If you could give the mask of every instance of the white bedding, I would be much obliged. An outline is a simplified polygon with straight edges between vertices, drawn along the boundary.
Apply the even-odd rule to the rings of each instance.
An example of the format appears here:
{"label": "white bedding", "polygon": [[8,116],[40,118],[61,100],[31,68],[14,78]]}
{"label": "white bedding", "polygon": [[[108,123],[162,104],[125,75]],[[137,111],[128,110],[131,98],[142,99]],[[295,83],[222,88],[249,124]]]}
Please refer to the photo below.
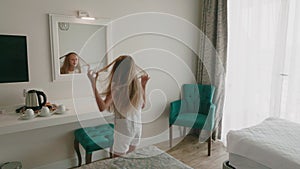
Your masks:
{"label": "white bedding", "polygon": [[227,151],[244,157],[257,162],[267,167],[274,169],[300,169],[300,124],[277,118],[268,118],[261,123],[255,126],[239,130],[234,131],[230,131],[227,135]]}

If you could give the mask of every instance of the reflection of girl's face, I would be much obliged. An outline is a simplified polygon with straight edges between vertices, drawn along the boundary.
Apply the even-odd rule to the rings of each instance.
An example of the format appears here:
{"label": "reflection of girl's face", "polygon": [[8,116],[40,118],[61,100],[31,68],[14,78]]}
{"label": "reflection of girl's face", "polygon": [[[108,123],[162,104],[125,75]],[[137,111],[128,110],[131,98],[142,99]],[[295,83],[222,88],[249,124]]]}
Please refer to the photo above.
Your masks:
{"label": "reflection of girl's face", "polygon": [[78,63],[78,59],[77,55],[73,54],[72,53],[69,57],[69,64],[72,66],[76,67]]}

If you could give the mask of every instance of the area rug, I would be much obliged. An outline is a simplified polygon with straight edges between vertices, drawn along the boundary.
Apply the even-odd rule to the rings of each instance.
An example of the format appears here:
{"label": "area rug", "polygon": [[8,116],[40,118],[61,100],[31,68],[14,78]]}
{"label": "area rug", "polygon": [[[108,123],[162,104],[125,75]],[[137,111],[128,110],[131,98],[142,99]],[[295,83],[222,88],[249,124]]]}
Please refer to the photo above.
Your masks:
{"label": "area rug", "polygon": [[190,167],[161,150],[155,146],[148,146],[143,148],[138,149],[131,153],[130,153],[123,157],[119,157],[110,159],[96,161],[92,163],[76,168],[79,169],[193,169]]}

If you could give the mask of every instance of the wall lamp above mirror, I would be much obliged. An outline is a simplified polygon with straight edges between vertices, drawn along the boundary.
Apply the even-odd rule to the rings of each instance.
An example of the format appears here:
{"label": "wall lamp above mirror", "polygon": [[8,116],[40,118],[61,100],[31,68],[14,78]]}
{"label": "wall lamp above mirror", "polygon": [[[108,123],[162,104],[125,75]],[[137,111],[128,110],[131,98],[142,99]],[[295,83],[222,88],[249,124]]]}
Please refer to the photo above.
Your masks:
{"label": "wall lamp above mirror", "polygon": [[111,60],[109,55],[110,38],[111,32],[110,23],[110,19],[95,18],[92,20],[81,19],[83,16],[91,18],[87,12],[83,11],[78,11],[78,16],[70,16],[53,14],[49,14],[50,37],[51,41],[52,70],[53,77],[53,81],[64,80],[72,80],[72,75],[81,76],[86,75],[88,68],[95,70],[100,69],[105,65]]}
{"label": "wall lamp above mirror", "polygon": [[96,20],[96,18],[95,17],[91,17],[87,11],[78,10],[80,11],[78,11],[78,16],[80,19],[89,20]]}

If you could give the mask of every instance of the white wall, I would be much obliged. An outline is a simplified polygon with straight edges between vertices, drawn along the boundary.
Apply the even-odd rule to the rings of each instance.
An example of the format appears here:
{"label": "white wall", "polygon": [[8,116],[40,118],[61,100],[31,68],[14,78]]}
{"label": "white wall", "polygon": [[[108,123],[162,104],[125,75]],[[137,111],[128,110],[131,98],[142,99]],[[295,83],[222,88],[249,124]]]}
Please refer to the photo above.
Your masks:
{"label": "white wall", "polygon": [[[9,105],[22,104],[24,100],[22,90],[28,88],[39,88],[45,91],[50,101],[72,98],[73,94],[79,97],[91,96],[88,82],[84,81],[74,85],[78,90],[76,94],[72,93],[72,81],[52,82],[52,78],[48,13],[75,15],[77,10],[86,10],[93,16],[110,18],[114,20],[112,34],[114,45],[113,56],[123,53],[128,53],[133,55],[139,65],[147,69],[151,77],[148,88],[149,101],[143,115],[144,126],[143,137],[151,138],[163,133],[163,137],[167,139],[166,135],[168,124],[168,105],[170,101],[178,98],[181,84],[192,82],[194,78],[193,74],[196,68],[196,56],[189,46],[197,50],[197,43],[198,39],[192,32],[197,32],[194,26],[199,24],[199,0],[101,0],[28,0],[24,1],[18,0],[1,0],[0,11],[0,34],[18,34],[27,35],[29,66],[29,82],[23,83],[0,84],[0,107]],[[24,168],[31,168],[61,161],[74,157],[74,153],[72,148],[73,140],[72,130],[80,126],[76,123],[6,135],[0,135],[0,162],[23,159]],[[171,14],[170,16],[163,14],[160,20],[154,20],[147,15],[137,19],[129,16],[129,20],[120,17],[143,12],[158,12]],[[163,35],[154,33],[131,36],[127,38],[123,38],[139,30],[152,31],[138,24],[140,21],[147,21],[157,31],[163,31]],[[186,22],[186,25],[175,27],[169,27],[177,23],[168,24],[171,20],[180,23]],[[31,139],[35,145],[30,147]],[[10,153],[4,153],[4,149]]]}
{"label": "white wall", "polygon": [[183,0],[166,0],[162,1],[132,0],[121,1],[113,0],[91,0],[83,2],[79,0],[54,0],[50,1],[42,0],[28,0],[24,1],[14,0],[1,0],[0,13],[0,20],[1,22],[0,33],[5,34],[23,34],[28,36],[28,42],[29,68],[30,82],[28,83],[22,83],[0,84],[0,105],[14,104],[23,103],[22,90],[24,88],[41,88],[47,92],[49,99],[60,99],[72,97],[70,86],[71,82],[66,82],[52,83],[52,78],[49,32],[48,13],[55,13],[69,15],[76,15],[76,11],[80,9],[89,11],[91,15],[115,19],[129,14],[141,12],[160,12],[169,13],[183,18],[197,25],[199,21],[198,20],[198,0],[191,0],[187,1]]}

